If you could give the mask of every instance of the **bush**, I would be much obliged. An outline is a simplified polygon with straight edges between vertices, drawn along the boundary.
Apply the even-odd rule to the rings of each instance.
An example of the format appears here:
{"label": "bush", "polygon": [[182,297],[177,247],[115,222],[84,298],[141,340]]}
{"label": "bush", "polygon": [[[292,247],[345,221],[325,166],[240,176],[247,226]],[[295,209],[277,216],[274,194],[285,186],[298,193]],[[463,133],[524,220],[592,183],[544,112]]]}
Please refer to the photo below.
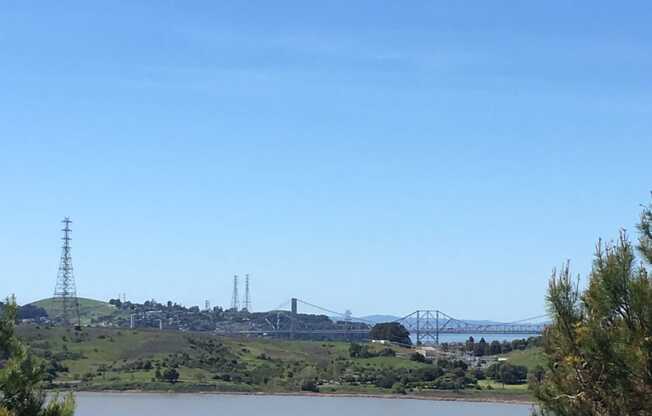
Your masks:
{"label": "bush", "polygon": [[500,373],[500,381],[506,384],[517,384],[524,383],[527,379],[528,369],[524,366],[513,365],[506,363],[501,366]]}
{"label": "bush", "polygon": [[370,351],[367,345],[362,345],[355,343],[351,343],[349,349],[349,354],[351,358],[373,358],[379,355]]}
{"label": "bush", "polygon": [[392,374],[382,374],[375,380],[374,384],[378,387],[387,389],[392,388],[397,381],[397,377]]}
{"label": "bush", "polygon": [[427,358],[423,355],[415,352],[415,353],[410,354],[409,357],[410,360],[413,361],[424,363],[428,362]]}
{"label": "bush", "polygon": [[392,387],[392,392],[395,394],[401,394],[403,395],[407,393],[404,385],[400,383],[395,383]]}
{"label": "bush", "polygon": [[440,377],[444,374],[443,370],[439,367],[434,366],[432,367],[424,368],[414,372],[414,377],[419,381],[431,382]]}
{"label": "bush", "polygon": [[513,365],[509,363],[494,363],[486,371],[485,375],[495,380],[508,384],[520,384],[526,382],[528,372],[527,367],[523,366]]}
{"label": "bush", "polygon": [[313,380],[304,380],[301,385],[301,391],[305,391],[318,393],[319,389],[315,381]]}
{"label": "bush", "polygon": [[481,368],[476,368],[471,371],[472,376],[478,380],[483,380],[486,378],[484,370]]}
{"label": "bush", "polygon": [[386,357],[395,357],[396,355],[396,353],[393,349],[389,348],[385,348],[377,354],[379,355],[377,356]]}
{"label": "bush", "polygon": [[464,388],[464,380],[455,376],[455,375],[448,373],[443,376],[437,379],[434,384],[435,388],[443,390],[459,390]]}
{"label": "bush", "polygon": [[173,368],[167,368],[162,374],[162,379],[172,384],[174,384],[178,381],[179,377],[179,374],[177,370]]}

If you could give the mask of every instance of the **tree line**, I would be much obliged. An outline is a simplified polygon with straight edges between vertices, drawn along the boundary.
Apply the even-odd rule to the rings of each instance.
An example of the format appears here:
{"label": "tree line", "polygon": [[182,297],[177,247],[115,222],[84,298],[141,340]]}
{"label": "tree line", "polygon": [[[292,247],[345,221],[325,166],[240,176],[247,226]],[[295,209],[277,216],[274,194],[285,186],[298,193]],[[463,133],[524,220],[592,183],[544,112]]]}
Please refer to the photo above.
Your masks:
{"label": "tree line", "polygon": [[480,338],[479,342],[475,342],[474,338],[471,336],[465,343],[464,347],[465,351],[473,354],[474,356],[479,357],[490,355],[495,355],[508,353],[515,350],[522,350],[543,345],[542,344],[542,337],[531,337],[527,339],[515,339],[511,341],[502,341],[502,342],[495,340],[490,343],[486,342],[484,338]]}

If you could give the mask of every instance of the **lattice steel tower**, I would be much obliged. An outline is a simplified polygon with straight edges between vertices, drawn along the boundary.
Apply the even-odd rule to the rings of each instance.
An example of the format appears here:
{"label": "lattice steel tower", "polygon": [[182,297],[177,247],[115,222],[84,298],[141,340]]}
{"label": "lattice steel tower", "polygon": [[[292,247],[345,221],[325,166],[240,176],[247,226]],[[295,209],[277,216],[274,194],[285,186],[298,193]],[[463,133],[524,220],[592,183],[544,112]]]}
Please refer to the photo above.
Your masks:
{"label": "lattice steel tower", "polygon": [[80,326],[79,302],[77,297],[75,281],[73,271],[70,242],[71,238],[70,236],[71,232],[70,225],[72,222],[69,217],[65,217],[63,221],[64,227],[61,231],[64,233],[62,238],[63,242],[62,251],[54,294],[55,301],[60,305],[61,315],[62,322],[66,325],[71,325]]}
{"label": "lattice steel tower", "polygon": [[239,296],[238,291],[238,276],[234,274],[233,285],[232,301],[231,306],[232,310],[237,312],[240,308]]}
{"label": "lattice steel tower", "polygon": [[249,274],[245,274],[245,295],[243,309],[244,310],[248,312],[251,312],[251,308],[250,287],[250,278]]}

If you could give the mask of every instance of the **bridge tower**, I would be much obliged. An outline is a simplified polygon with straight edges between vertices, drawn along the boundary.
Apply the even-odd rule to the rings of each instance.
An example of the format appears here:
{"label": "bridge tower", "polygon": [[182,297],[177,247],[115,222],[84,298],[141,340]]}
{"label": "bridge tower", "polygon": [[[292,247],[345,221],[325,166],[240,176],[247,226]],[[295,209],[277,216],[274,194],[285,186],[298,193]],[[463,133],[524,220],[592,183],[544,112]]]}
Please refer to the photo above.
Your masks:
{"label": "bridge tower", "polygon": [[296,316],[298,313],[298,299],[296,298],[292,298],[291,301],[291,305],[290,326],[290,339],[294,339],[295,324]]}
{"label": "bridge tower", "polygon": [[[430,343],[439,344],[439,338],[442,328],[441,322],[442,316],[446,317],[446,315],[437,310],[418,310],[398,320],[410,333],[416,336],[416,342],[418,346],[425,343]],[[448,324],[451,319],[448,319],[448,321],[444,322],[444,326]]]}
{"label": "bridge tower", "polygon": [[439,344],[439,337],[440,327],[439,322],[440,314],[438,310],[418,310],[416,313],[416,330],[417,346],[425,342],[434,342],[435,344]]}

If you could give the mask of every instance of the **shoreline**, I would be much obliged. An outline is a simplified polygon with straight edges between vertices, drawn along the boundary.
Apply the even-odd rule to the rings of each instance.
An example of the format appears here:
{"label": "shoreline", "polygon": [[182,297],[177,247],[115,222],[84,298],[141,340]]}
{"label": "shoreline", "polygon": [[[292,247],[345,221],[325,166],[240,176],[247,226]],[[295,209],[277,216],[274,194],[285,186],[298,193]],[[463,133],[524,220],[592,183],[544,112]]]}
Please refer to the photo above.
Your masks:
{"label": "shoreline", "polygon": [[[123,390],[88,390],[72,390],[75,394],[79,393],[110,394],[159,394],[182,395],[219,395],[226,396],[297,397],[336,398],[354,398],[375,399],[398,400],[412,400],[454,402],[483,403],[526,405],[532,406],[536,404],[531,398],[501,398],[500,395],[488,397],[482,397],[470,395],[467,396],[461,395],[456,398],[455,393],[447,393],[441,392],[426,395],[408,394],[404,395],[398,394],[349,393],[336,393],[290,392],[246,392],[210,391],[210,390],[191,392],[167,390],[145,390],[141,389]],[[61,392],[62,390],[53,390]]]}

